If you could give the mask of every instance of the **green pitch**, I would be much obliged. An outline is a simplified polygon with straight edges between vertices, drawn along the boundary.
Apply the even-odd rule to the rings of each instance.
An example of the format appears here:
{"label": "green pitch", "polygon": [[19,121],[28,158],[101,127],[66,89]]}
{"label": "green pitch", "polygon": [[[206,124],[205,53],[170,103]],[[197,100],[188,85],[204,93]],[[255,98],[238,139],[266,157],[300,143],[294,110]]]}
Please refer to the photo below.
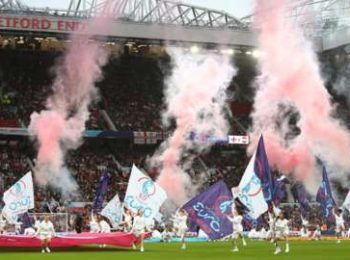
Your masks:
{"label": "green pitch", "polygon": [[232,259],[247,259],[252,260],[256,259],[260,260],[271,259],[317,260],[329,258],[333,260],[340,259],[350,259],[350,241],[344,241],[340,244],[336,244],[335,241],[294,241],[290,242],[291,252],[287,254],[283,253],[277,256],[273,255],[274,248],[272,243],[264,242],[248,241],[248,246],[244,248],[240,247],[240,251],[236,253],[231,252],[231,246],[228,242],[202,243],[189,243],[186,250],[180,250],[180,243],[156,243],[146,244],[144,254],[138,251],[110,248],[102,249],[94,247],[90,247],[61,250],[55,250],[50,254],[42,254],[38,251],[18,250],[0,249],[0,259],[9,260],[39,260],[43,259],[47,260],[110,260],[114,259],[127,260],[196,260],[219,259],[217,260]]}

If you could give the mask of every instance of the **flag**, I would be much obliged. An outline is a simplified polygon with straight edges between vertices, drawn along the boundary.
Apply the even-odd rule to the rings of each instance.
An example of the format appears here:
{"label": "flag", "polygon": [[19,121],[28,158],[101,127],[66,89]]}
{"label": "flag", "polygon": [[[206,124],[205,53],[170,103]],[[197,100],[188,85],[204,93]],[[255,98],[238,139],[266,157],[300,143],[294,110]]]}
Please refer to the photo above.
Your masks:
{"label": "flag", "polygon": [[96,192],[95,197],[93,202],[93,206],[92,208],[96,211],[100,211],[103,207],[103,205],[104,199],[108,189],[108,184],[109,178],[106,166],[101,169],[101,175],[98,188]]}
{"label": "flag", "polygon": [[343,203],[343,206],[341,206],[349,211],[350,211],[350,191],[349,191]]}
{"label": "flag", "polygon": [[239,199],[249,211],[249,215],[253,218],[256,219],[262,214],[268,210],[268,206],[264,198],[264,195],[262,187],[262,183],[260,179],[257,175],[255,171],[256,167],[254,167],[256,164],[256,152],[251,159],[246,169],[240,182],[238,187],[234,187],[232,190],[234,197],[238,197]]}
{"label": "flag", "polygon": [[248,229],[250,230],[251,229],[254,227],[256,228],[256,227],[264,225],[264,220],[263,216],[260,216],[256,219],[253,218],[247,213],[246,212],[243,216],[243,226]]}
{"label": "flag", "polygon": [[154,218],[158,213],[160,208],[163,203],[167,198],[166,192],[156,183],[149,177],[147,176],[134,165],[133,165],[124,201],[125,206],[135,213],[140,209],[143,211],[143,215],[147,224],[152,224]]}
{"label": "flag", "polygon": [[123,210],[118,194],[116,194],[113,199],[109,202],[101,212],[101,216],[102,215],[109,219],[111,223],[114,228],[118,227],[118,226],[122,220],[123,214]]}
{"label": "flag", "polygon": [[327,220],[328,221],[332,221],[334,217],[333,214],[333,209],[335,205],[335,202],[333,198],[331,189],[326,170],[325,166],[322,163],[322,179],[318,192],[317,191],[316,201],[320,203],[320,206],[324,216]]}
{"label": "flag", "polygon": [[232,196],[229,190],[226,185],[223,181],[219,181],[201,193],[185,204],[183,208],[187,211],[189,215],[189,219],[195,222],[208,236],[211,240],[216,240],[231,234],[232,232],[232,224],[228,217],[231,213]]}
{"label": "flag", "polygon": [[274,187],[273,196],[272,200],[274,205],[277,206],[281,203],[286,196],[285,183],[286,178],[283,176],[280,178],[274,178]]}
{"label": "flag", "polygon": [[264,197],[266,202],[269,203],[273,200],[273,197],[275,189],[274,184],[275,186],[275,182],[271,174],[268,160],[267,155],[265,149],[263,136],[261,136],[259,140],[258,146],[255,154],[254,171],[257,177],[260,179],[262,187]]}
{"label": "flag", "polygon": [[307,212],[310,210],[309,202],[306,190],[303,184],[299,182],[298,182],[293,185],[291,190],[292,192],[292,194],[296,202],[300,204],[299,205],[300,211],[303,217],[305,217]]}
{"label": "flag", "polygon": [[28,172],[27,174],[23,176],[20,180],[4,193],[3,198],[5,205],[2,211],[3,216],[5,217],[10,224],[15,224],[17,220],[19,215],[25,213],[30,209],[34,209],[34,193],[32,173]]}

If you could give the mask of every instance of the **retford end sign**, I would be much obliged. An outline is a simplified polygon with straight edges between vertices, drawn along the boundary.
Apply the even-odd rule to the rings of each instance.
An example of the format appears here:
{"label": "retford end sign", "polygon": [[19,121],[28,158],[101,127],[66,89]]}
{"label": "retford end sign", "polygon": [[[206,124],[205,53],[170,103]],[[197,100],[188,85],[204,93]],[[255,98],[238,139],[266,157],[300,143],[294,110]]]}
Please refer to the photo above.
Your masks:
{"label": "retford end sign", "polygon": [[68,33],[73,31],[82,30],[87,25],[87,21],[69,18],[61,16],[32,16],[10,15],[0,15],[0,28],[3,29],[16,30],[25,31],[29,30],[36,31],[66,32]]}
{"label": "retford end sign", "polygon": [[[254,33],[249,31],[235,30],[228,28],[214,28],[159,24],[141,23],[119,20],[115,20],[104,33],[108,36],[121,38],[154,40],[167,41],[196,43],[225,45],[256,46],[256,39]],[[12,31],[25,31],[45,33],[50,33],[69,34],[75,31],[83,31],[89,22],[87,19],[83,19],[66,16],[39,14],[32,13],[28,14],[4,13],[0,13],[0,33],[5,30]]]}

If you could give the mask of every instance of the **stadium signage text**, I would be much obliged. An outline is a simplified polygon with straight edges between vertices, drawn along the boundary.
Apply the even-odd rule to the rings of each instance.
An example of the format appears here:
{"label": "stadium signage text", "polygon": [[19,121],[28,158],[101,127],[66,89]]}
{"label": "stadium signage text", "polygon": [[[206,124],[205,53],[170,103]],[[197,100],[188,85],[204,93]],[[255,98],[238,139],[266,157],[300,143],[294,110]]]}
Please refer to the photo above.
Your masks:
{"label": "stadium signage text", "polygon": [[86,27],[87,23],[77,20],[58,19],[49,19],[45,17],[36,17],[14,16],[0,16],[0,28],[5,28],[21,30],[50,30],[66,32],[70,32],[78,30],[82,30]]}

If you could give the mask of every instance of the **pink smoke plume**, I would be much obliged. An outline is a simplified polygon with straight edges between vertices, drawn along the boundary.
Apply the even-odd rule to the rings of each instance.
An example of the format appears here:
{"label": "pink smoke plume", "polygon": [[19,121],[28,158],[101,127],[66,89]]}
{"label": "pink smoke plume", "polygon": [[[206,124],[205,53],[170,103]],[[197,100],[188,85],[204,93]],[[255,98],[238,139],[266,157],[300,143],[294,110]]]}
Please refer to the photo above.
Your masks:
{"label": "pink smoke plume", "polygon": [[96,17],[81,31],[75,32],[71,37],[71,42],[69,48],[55,69],[56,74],[52,89],[52,94],[47,100],[46,109],[38,113],[34,112],[31,116],[31,122],[29,126],[29,131],[37,141],[38,145],[38,151],[35,174],[37,182],[42,185],[50,185],[60,189],[65,193],[75,192],[77,188],[76,183],[70,175],[68,170],[65,166],[64,160],[65,154],[69,149],[75,149],[80,145],[82,133],[85,129],[85,123],[89,117],[88,107],[91,101],[98,97],[98,92],[94,85],[102,76],[101,67],[106,64],[109,55],[100,43],[92,39],[93,36],[103,34],[107,31],[108,26],[112,21],[109,11],[114,1],[109,1],[100,15]]}
{"label": "pink smoke plume", "polygon": [[191,164],[191,162],[181,163],[182,159],[187,159],[185,154],[190,150],[194,150],[199,153],[211,146],[207,143],[197,143],[190,140],[189,137],[190,132],[206,135],[225,136],[228,131],[228,124],[225,117],[224,108],[226,98],[226,90],[229,85],[234,73],[234,70],[227,57],[206,53],[202,55],[195,55],[180,49],[172,48],[169,52],[173,60],[174,68],[171,76],[167,80],[166,84],[165,97],[166,109],[163,116],[166,125],[170,125],[171,120],[175,121],[176,127],[173,133],[164,143],[154,158],[161,166],[161,172],[157,181],[166,191],[170,199],[178,205],[182,205],[187,200],[191,190],[193,189],[190,178],[185,171]]}
{"label": "pink smoke plume", "polygon": [[[316,170],[315,156],[320,157],[328,165],[343,172],[350,170],[350,162],[345,155],[350,154],[350,135],[341,122],[333,117],[333,108],[330,96],[325,87],[320,74],[317,58],[310,43],[297,26],[289,24],[286,18],[289,0],[257,0],[254,24],[259,33],[259,46],[262,53],[260,61],[261,69],[261,76],[259,80],[254,103],[254,110],[252,114],[253,126],[251,133],[252,142],[248,148],[248,153],[252,154],[256,147],[259,136],[263,134],[270,165],[286,174],[292,174],[298,179],[306,182],[315,188],[319,184],[314,180],[319,178],[314,174]],[[300,129],[301,133],[292,140],[285,140],[286,129],[279,129],[276,125],[280,111],[280,104],[292,107],[300,113],[300,119],[297,124]]]}

